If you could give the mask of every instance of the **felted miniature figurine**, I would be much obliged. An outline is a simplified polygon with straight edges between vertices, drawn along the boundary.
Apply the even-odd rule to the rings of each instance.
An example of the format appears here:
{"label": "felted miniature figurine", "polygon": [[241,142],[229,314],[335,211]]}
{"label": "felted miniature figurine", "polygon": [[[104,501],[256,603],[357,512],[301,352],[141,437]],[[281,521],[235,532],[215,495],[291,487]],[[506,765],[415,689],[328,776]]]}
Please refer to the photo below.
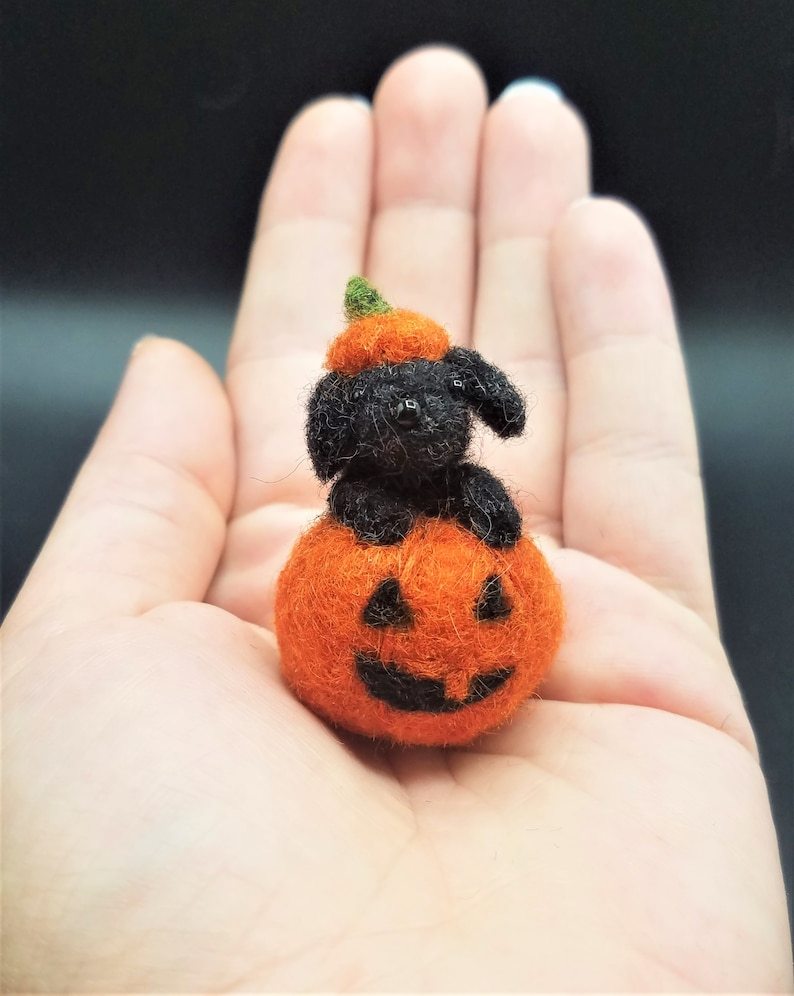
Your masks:
{"label": "felted miniature figurine", "polygon": [[475,416],[502,438],[519,435],[526,425],[523,398],[504,374],[472,350],[452,345],[444,328],[420,314],[391,308],[364,279],[350,279],[345,298],[346,329],[331,343],[326,360],[327,373],[316,386],[309,401],[306,435],[313,466],[321,481],[331,481],[328,512],[300,537],[279,579],[276,600],[276,628],[285,678],[301,700],[331,721],[352,731],[397,742],[434,745],[462,744],[505,721],[536,688],[551,663],[561,638],[563,611],[559,587],[541,553],[521,531],[521,515],[501,482],[484,468],[466,460]]}
{"label": "felted miniature figurine", "polygon": [[364,280],[355,277],[348,285],[345,308],[350,327],[330,346],[327,362],[330,372],[318,383],[309,403],[307,442],[316,473],[323,482],[336,477],[329,499],[332,514],[368,543],[387,544],[405,538],[418,514],[452,516],[491,546],[512,547],[520,536],[521,516],[501,483],[487,470],[464,460],[471,438],[473,413],[503,439],[522,434],[526,422],[523,398],[503,374],[473,350],[451,345],[445,330],[425,317],[391,308]]}

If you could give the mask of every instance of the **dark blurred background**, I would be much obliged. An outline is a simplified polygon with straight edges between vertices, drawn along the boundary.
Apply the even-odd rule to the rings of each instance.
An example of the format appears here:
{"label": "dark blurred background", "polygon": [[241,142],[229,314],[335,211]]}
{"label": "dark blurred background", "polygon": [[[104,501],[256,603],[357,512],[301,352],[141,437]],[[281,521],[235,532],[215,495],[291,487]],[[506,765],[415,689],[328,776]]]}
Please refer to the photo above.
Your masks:
{"label": "dark blurred background", "polygon": [[2,19],[4,98],[2,467],[3,475],[3,606],[11,602],[106,411],[129,348],[146,331],[174,335],[191,343],[220,368],[235,307],[258,198],[281,131],[301,104],[326,91],[370,94],[383,68],[408,47],[441,40],[464,47],[481,62],[494,98],[516,76],[542,75],[556,82],[583,111],[592,131],[595,190],[634,201],[656,230],[676,294],[701,437],[715,569],[724,635],[759,736],[790,882],[794,881],[792,783],[794,576],[794,6],[793,0],[625,0],[494,0],[470,2],[200,2],[193,0],[4,0]]}

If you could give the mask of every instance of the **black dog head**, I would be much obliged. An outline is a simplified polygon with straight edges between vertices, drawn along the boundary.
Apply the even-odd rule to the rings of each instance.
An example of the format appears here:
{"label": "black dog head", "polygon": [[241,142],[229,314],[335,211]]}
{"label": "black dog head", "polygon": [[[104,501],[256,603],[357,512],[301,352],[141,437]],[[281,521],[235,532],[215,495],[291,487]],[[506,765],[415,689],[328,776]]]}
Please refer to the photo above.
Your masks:
{"label": "black dog head", "polygon": [[383,364],[368,368],[351,377],[329,372],[316,386],[308,406],[307,437],[309,452],[317,475],[325,482],[350,467],[365,473],[430,475],[463,458],[470,443],[473,413],[503,439],[522,434],[526,420],[523,399],[504,374],[474,351],[453,346],[441,360],[416,359],[397,364]]}

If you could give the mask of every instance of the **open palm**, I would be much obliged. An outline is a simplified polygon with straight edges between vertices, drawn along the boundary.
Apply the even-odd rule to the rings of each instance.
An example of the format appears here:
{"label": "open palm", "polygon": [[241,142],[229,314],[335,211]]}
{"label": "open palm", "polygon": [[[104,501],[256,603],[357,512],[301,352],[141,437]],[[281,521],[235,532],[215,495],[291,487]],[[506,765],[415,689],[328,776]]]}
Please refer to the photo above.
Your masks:
{"label": "open palm", "polygon": [[[775,990],[790,985],[787,927],[776,841],[752,733],[717,632],[692,414],[671,306],[651,237],[635,213],[617,202],[589,198],[586,132],[572,107],[538,86],[518,89],[489,109],[478,68],[458,53],[434,48],[409,55],[386,72],[373,105],[332,97],[303,110],[286,134],[266,192],[224,385],[196,355],[172,341],[146,340],[132,359],[115,406],[5,627],[5,988],[66,991],[245,990]],[[324,495],[303,458],[302,407],[330,336],[340,329],[344,282],[364,271],[394,304],[426,312],[507,371],[533,401],[529,434],[518,443],[486,447],[483,461],[510,485],[563,586],[568,616],[564,646],[542,693],[509,726],[464,750],[385,748],[334,731],[302,707],[280,683],[272,622],[274,581],[299,530],[321,510]]]}

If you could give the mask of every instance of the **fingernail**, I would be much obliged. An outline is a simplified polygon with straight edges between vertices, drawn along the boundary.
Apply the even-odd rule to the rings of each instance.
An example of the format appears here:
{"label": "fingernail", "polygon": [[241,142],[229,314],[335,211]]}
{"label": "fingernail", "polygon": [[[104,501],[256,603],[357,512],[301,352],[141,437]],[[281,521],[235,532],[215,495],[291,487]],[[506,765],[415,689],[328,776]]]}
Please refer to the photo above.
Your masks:
{"label": "fingernail", "polygon": [[525,77],[514,81],[507,86],[500,95],[499,100],[509,99],[514,96],[532,91],[539,94],[544,94],[550,98],[559,101],[563,100],[563,93],[560,87],[549,80],[539,77]]}
{"label": "fingernail", "polygon": [[159,340],[162,337],[152,334],[146,334],[138,340],[133,346],[130,356],[131,358],[135,356],[148,345],[155,341]]}
{"label": "fingernail", "polygon": [[595,196],[591,194],[579,197],[570,202],[567,209],[570,211],[592,203],[595,199]]}

